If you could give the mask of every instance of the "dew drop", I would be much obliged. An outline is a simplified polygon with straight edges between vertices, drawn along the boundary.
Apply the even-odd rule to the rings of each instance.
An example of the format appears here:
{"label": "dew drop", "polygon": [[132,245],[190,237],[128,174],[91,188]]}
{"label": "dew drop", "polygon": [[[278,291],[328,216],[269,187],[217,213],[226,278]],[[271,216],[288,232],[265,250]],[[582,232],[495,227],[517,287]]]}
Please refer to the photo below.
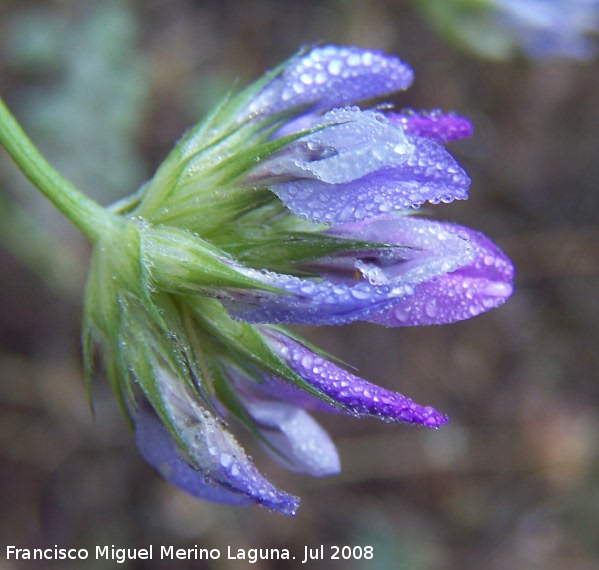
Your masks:
{"label": "dew drop", "polygon": [[341,61],[337,60],[333,60],[329,63],[328,68],[328,70],[330,74],[334,76],[338,75],[341,71],[342,67],[342,65]]}
{"label": "dew drop", "polygon": [[315,84],[320,85],[325,84],[328,78],[327,75],[324,71],[321,71],[316,74],[315,79]]}
{"label": "dew drop", "polygon": [[437,311],[436,300],[434,299],[429,301],[428,301],[425,306],[425,312],[428,317],[432,318],[436,316],[437,315]]}
{"label": "dew drop", "polygon": [[233,459],[233,458],[230,454],[226,453],[221,453],[219,460],[222,467],[226,468],[232,463]]}
{"label": "dew drop", "polygon": [[409,421],[413,419],[414,415],[412,410],[408,409],[403,409],[399,414],[399,418],[405,421]]}
{"label": "dew drop", "polygon": [[353,298],[357,300],[364,300],[368,299],[371,295],[371,291],[368,289],[362,288],[364,287],[357,286],[351,289],[350,293]]}
{"label": "dew drop", "polygon": [[508,297],[512,292],[513,288],[510,284],[506,283],[496,282],[492,282],[483,289],[482,292],[487,295],[494,297]]}
{"label": "dew drop", "polygon": [[347,59],[347,62],[349,66],[355,67],[360,65],[361,63],[361,59],[360,55],[353,53],[355,54],[351,54]]}
{"label": "dew drop", "polygon": [[313,360],[312,356],[308,354],[303,357],[301,361],[301,364],[304,368],[308,369],[312,366]]}
{"label": "dew drop", "polygon": [[394,315],[396,319],[400,322],[404,323],[408,322],[409,318],[409,309],[408,309],[404,307],[396,307],[394,311]]}
{"label": "dew drop", "polygon": [[311,74],[307,73],[303,73],[300,77],[300,81],[306,85],[311,85],[313,82],[313,78]]}

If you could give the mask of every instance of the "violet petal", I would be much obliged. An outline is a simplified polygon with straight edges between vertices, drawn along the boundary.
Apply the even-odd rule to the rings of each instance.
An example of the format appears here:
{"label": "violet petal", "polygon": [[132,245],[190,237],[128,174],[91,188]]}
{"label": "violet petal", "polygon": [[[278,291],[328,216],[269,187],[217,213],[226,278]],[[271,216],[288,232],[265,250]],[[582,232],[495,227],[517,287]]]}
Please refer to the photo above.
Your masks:
{"label": "violet petal", "polygon": [[443,147],[432,139],[408,137],[413,146],[413,151],[402,164],[386,167],[346,183],[332,184],[309,178],[300,178],[273,184],[271,188],[291,211],[312,221],[330,223],[340,223],[357,221],[392,211],[419,207],[426,202],[434,203],[449,202],[455,199],[466,199],[470,180],[466,173]]}
{"label": "violet petal", "polygon": [[473,131],[472,126],[469,120],[461,116],[452,113],[446,114],[439,111],[425,112],[418,113],[402,111],[401,113],[387,113],[386,115],[391,122],[395,122],[401,125],[406,134],[418,137],[423,137],[432,139],[440,143],[444,143],[464,138],[471,136]]}
{"label": "violet petal", "polygon": [[266,113],[273,114],[301,106],[312,106],[314,110],[322,110],[345,105],[362,100],[387,95],[396,91],[406,89],[413,81],[413,73],[410,67],[395,57],[386,55],[381,52],[352,47],[341,47],[330,45],[314,48],[291,59],[287,66],[257,96],[251,103],[246,112],[249,115]]}
{"label": "violet petal", "polygon": [[299,499],[278,489],[259,472],[230,432],[226,429],[221,421],[204,408],[196,398],[192,397],[182,382],[163,369],[157,369],[156,376],[166,410],[194,465],[208,480],[232,492],[236,492],[256,503],[286,515],[294,515],[299,505]]}
{"label": "violet petal", "polygon": [[414,293],[409,298],[399,299],[395,305],[373,316],[369,321],[388,326],[414,326],[450,323],[470,318],[502,304],[511,294],[513,290],[514,267],[505,254],[483,234],[460,226],[445,224],[447,228],[466,239],[473,251],[473,258],[471,262],[455,270],[428,281],[424,281],[414,287]]}
{"label": "violet petal", "polygon": [[271,345],[297,374],[309,384],[341,405],[346,412],[359,417],[368,416],[391,422],[401,422],[429,427],[439,427],[448,421],[447,416],[428,406],[424,407],[415,403],[411,399],[373,384],[352,374],[318,355],[308,348],[278,331],[268,329],[267,338]]}
{"label": "violet petal", "polygon": [[244,405],[254,421],[261,435],[273,449],[266,445],[265,447],[273,457],[291,471],[305,473],[315,477],[321,477],[340,473],[340,462],[336,447],[326,432],[305,410],[289,404],[272,400],[247,397],[242,397]]}
{"label": "violet petal", "polygon": [[174,442],[170,434],[154,412],[146,406],[141,406],[136,420],[135,433],[136,444],[140,453],[144,460],[157,470],[163,479],[172,485],[196,497],[211,501],[235,505],[247,505],[251,503],[251,499],[243,495],[216,484],[190,465],[183,452],[177,450]]}

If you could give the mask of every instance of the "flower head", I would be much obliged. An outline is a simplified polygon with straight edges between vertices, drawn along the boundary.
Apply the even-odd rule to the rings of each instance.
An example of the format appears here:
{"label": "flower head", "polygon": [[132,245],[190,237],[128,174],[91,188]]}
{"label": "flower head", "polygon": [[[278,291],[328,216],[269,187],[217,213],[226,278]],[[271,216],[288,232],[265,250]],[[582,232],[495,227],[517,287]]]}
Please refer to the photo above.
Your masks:
{"label": "flower head", "polygon": [[280,327],[285,324],[342,324],[360,320],[391,326],[442,324],[469,318],[504,302],[512,291],[513,267],[504,254],[482,234],[463,227],[411,215],[419,205],[466,198],[470,179],[443,145],[471,133],[467,119],[439,112],[389,111],[354,106],[359,102],[409,87],[413,71],[399,59],[363,49],[328,46],[301,52],[240,93],[225,100],[215,111],[183,137],[155,174],[134,196],[114,206],[110,226],[96,239],[85,299],[85,353],[89,375],[93,343],[102,347],[107,375],[123,410],[132,423],[140,453],[167,481],[197,497],[232,504],[256,503],[285,514],[294,514],[299,499],[279,490],[260,473],[229,430],[235,422],[247,428],[273,457],[292,470],[319,477],[340,472],[339,456],[331,439],[308,412],[326,411],[436,428],[448,418],[430,406],[421,406],[401,394],[374,385],[334,364],[328,356]]}

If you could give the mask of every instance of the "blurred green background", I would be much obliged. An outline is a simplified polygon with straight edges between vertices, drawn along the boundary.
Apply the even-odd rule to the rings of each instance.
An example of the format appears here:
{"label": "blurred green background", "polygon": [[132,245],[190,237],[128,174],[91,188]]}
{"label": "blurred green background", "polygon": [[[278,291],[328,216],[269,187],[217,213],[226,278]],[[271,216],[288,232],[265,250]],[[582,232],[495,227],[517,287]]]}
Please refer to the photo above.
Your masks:
{"label": "blurred green background", "polygon": [[[302,497],[299,514],[290,520],[258,508],[238,509],[196,501],[163,483],[141,459],[100,372],[94,385],[96,421],[89,412],[82,377],[79,338],[82,287],[89,250],[87,243],[24,181],[4,153],[0,153],[0,569],[60,567],[49,564],[4,561],[5,546],[34,547],[156,546],[221,548],[289,548],[299,559],[284,563],[226,561],[200,562],[86,562],[85,568],[352,568],[416,570],[591,569],[599,566],[599,328],[599,189],[599,65],[595,62],[483,61],[442,41],[408,0],[242,1],[0,0],[0,93],[53,165],[96,200],[106,204],[136,189],[151,174],[177,138],[233,86],[247,83],[304,45],[319,42],[360,45],[396,54],[413,66],[417,77],[412,89],[393,98],[398,107],[454,109],[474,121],[475,137],[451,145],[451,150],[473,178],[470,201],[428,208],[434,216],[483,230],[512,256],[518,271],[515,295],[504,307],[472,320],[443,327],[393,330],[364,325],[301,331],[355,368],[360,375],[451,414],[451,423],[436,432],[343,417],[319,417],[340,445],[343,474],[322,481],[288,473],[247,442],[256,462],[279,486]],[[375,557],[371,561],[301,563],[304,548],[322,545],[374,545]]]}

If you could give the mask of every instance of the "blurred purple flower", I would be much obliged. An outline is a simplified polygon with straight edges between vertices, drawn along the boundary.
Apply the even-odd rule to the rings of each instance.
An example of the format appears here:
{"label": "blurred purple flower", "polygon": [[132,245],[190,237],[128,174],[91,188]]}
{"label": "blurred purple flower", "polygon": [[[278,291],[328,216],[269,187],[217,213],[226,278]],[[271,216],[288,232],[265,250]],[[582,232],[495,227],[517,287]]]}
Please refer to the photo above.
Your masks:
{"label": "blurred purple flower", "polygon": [[[482,234],[467,228],[410,215],[421,204],[466,199],[470,180],[443,144],[472,134],[470,122],[458,115],[433,112],[363,110],[351,104],[407,88],[413,79],[411,68],[396,58],[359,48],[326,46],[301,53],[249,90],[251,96],[232,103],[236,116],[228,123],[236,126],[219,140],[243,140],[237,131],[267,132],[260,144],[274,145],[272,152],[249,151],[251,165],[230,178],[242,189],[269,189],[285,207],[268,211],[252,223],[239,214],[233,226],[210,231],[211,247],[202,245],[201,252],[220,273],[223,285],[209,286],[203,269],[177,288],[170,272],[153,271],[155,287],[188,295],[197,284],[197,292],[220,300],[209,306],[185,296],[192,320],[208,331],[216,347],[205,366],[216,377],[214,389],[186,386],[158,363],[164,354],[156,356],[154,412],[141,406],[136,419],[137,442],[143,457],[171,483],[199,497],[229,503],[255,502],[289,515],[297,509],[297,499],[278,490],[259,473],[219,417],[231,415],[242,421],[273,456],[288,468],[316,476],[338,473],[340,466],[334,443],[305,410],[332,411],[435,428],[447,423],[447,416],[400,394],[378,387],[344,370],[275,324],[332,325],[362,320],[394,327],[449,323],[469,318],[501,304],[512,294],[513,268],[508,258]],[[188,245],[186,265],[176,278],[187,279],[196,246]],[[300,244],[308,243],[302,255],[286,257],[285,247]],[[194,149],[195,140],[184,140],[184,149]],[[154,251],[165,255],[164,242]],[[183,235],[171,234],[182,244]],[[235,154],[225,147],[223,156]]]}
{"label": "blurred purple flower", "polygon": [[498,26],[518,43],[529,56],[538,59],[546,59],[558,57],[567,57],[581,59],[586,59],[595,54],[596,48],[593,41],[589,38],[589,34],[599,32],[599,0],[488,0],[490,8]]}
{"label": "blurred purple flower", "polygon": [[477,0],[473,1],[457,0],[420,0],[416,5],[437,31],[453,43],[466,48],[480,56],[492,59],[506,59],[519,53],[534,60],[547,60],[565,58],[588,60],[597,54],[597,34],[599,30],[599,0]]}

